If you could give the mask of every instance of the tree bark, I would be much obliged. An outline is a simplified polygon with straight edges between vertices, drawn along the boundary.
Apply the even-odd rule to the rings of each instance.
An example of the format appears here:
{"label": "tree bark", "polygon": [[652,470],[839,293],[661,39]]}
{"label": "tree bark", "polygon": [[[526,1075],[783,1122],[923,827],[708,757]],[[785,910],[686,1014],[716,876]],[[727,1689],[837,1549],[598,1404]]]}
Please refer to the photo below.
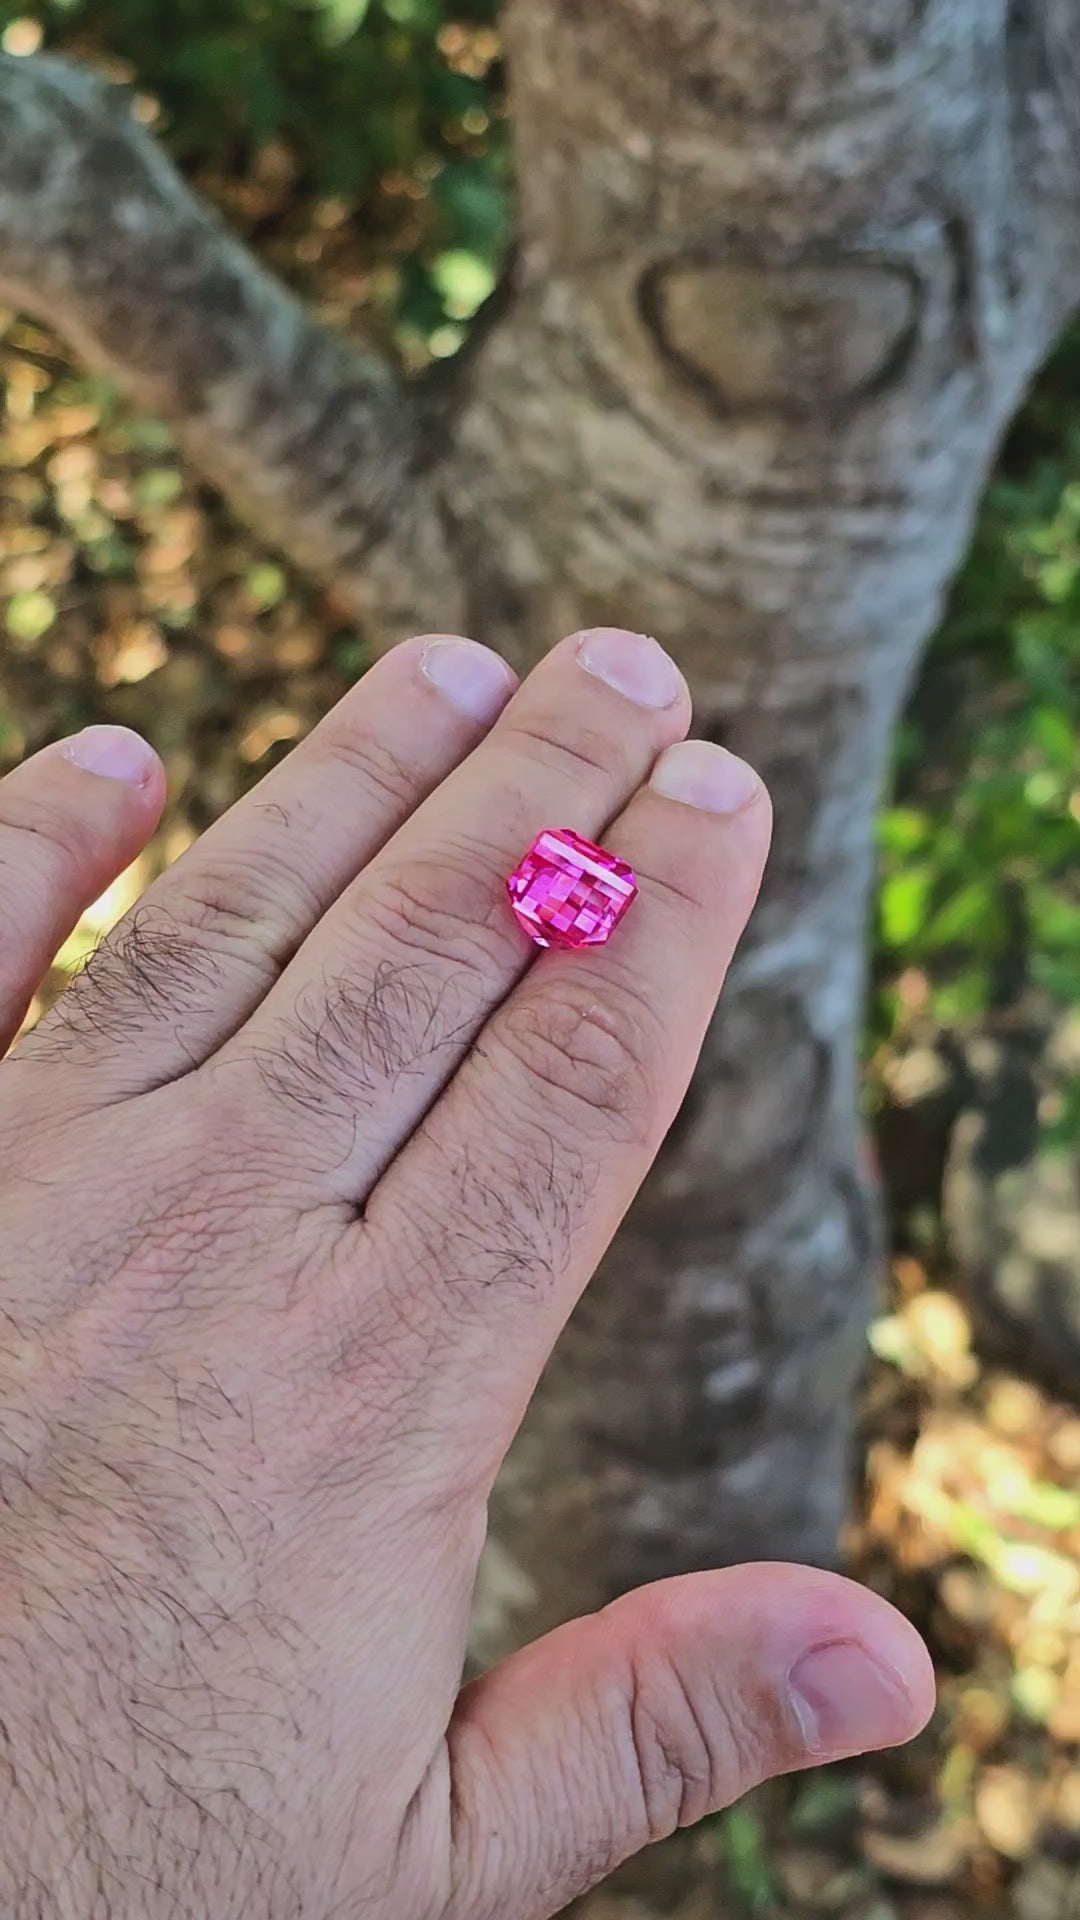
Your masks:
{"label": "tree bark", "polygon": [[576,625],[621,618],[665,636],[691,675],[700,724],[760,766],[777,799],[777,845],[760,907],[726,993],[691,1098],[643,1199],[556,1354],[496,1498],[504,1593],[531,1630],[639,1580],[729,1557],[832,1558],[845,1499],[851,1409],[879,1243],[878,1210],[855,1097],[873,818],[898,707],[967,541],[975,502],[998,436],[1080,286],[1073,149],[1040,52],[1039,26],[991,0],[744,0],[511,1],[506,17],[523,203],[517,303],[472,370],[444,500],[454,546],[471,554],[469,624],[510,649]]}
{"label": "tree bark", "polygon": [[[350,350],[347,392],[358,392],[355,475],[337,454],[308,490],[307,369],[341,354],[211,226],[131,135],[123,164],[158,190],[155,218],[179,222],[197,262],[221,257],[243,327],[224,327],[224,374],[202,378],[201,333],[168,318],[209,304],[201,270],[173,282],[140,340],[135,388],[180,418],[195,456],[291,552],[338,575],[388,640],[418,625],[473,631],[522,662],[574,627],[614,620],[658,632],[690,673],[701,727],[755,761],[773,786],[779,827],[770,877],[688,1103],[640,1206],[558,1351],[496,1497],[504,1599],[533,1628],[643,1578],[727,1557],[832,1557],[845,1494],[850,1405],[878,1248],[878,1208],[860,1136],[855,1087],[872,822],[896,712],[958,560],[996,438],[1080,290],[1076,133],[1060,82],[1080,12],[1070,0],[605,0],[509,0],[506,17],[521,196],[521,240],[509,300],[445,389],[415,397],[398,432],[390,378]],[[12,63],[0,64],[0,278],[123,375],[132,354],[110,304],[118,287],[152,299],[115,209],[107,224],[111,270],[94,279],[94,193],[83,187],[86,244],[46,272],[41,234],[11,208]],[[263,350],[278,313],[293,353]],[[65,231],[54,165],[49,231]],[[295,483],[304,512],[281,514]]]}
{"label": "tree bark", "polygon": [[51,322],[93,366],[109,373],[138,407],[172,419],[193,462],[260,531],[302,565],[337,580],[359,614],[368,608],[362,584],[364,557],[399,510],[421,450],[420,404],[383,360],[318,325],[297,298],[257,263],[210,208],[193,196],[133,113],[125,91],[61,60],[0,56],[0,298]]}

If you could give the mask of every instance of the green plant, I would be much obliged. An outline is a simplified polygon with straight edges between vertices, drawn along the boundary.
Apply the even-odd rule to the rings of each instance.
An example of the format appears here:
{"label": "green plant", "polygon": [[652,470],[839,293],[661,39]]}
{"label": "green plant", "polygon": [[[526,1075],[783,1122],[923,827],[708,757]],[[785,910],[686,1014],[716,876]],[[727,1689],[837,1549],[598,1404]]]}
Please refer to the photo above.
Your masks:
{"label": "green plant", "polygon": [[875,1024],[878,1038],[889,1038],[901,1011],[901,977],[922,976],[933,1013],[946,1025],[1008,1003],[1033,981],[1066,1005],[1080,998],[1080,333],[1064,341],[1015,426],[981,513],[969,558],[922,673],[898,740],[896,794],[879,819],[881,878],[877,917]]}
{"label": "green plant", "polygon": [[[126,77],[160,109],[157,128],[187,173],[236,179],[248,175],[273,141],[293,174],[295,200],[329,197],[342,201],[368,259],[388,248],[406,255],[399,281],[398,318],[407,335],[428,339],[441,327],[459,328],[489,291],[505,243],[509,162],[500,100],[496,0],[278,0],[10,0],[0,0],[0,32],[24,47],[40,34],[46,48],[104,61],[108,69]],[[461,335],[444,335],[436,350],[453,351]]]}

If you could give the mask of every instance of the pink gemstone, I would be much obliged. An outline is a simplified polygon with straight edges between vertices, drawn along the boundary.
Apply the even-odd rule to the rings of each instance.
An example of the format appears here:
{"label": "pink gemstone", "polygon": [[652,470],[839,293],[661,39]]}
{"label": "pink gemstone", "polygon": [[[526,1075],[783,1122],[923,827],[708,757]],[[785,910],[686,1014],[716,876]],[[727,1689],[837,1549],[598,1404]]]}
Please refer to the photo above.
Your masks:
{"label": "pink gemstone", "polygon": [[538,946],[574,950],[605,943],[637,895],[637,884],[631,866],[568,829],[543,831],[507,883],[512,909],[520,924]]}

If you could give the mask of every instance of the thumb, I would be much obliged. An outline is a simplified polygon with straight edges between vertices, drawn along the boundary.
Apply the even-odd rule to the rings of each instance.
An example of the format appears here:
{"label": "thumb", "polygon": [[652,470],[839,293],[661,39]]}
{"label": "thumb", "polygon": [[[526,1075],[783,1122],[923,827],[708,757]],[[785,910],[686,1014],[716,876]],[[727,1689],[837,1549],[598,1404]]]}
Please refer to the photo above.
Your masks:
{"label": "thumb", "polygon": [[889,1604],[846,1579],[796,1566],[764,1564],[679,1578],[638,1591],[600,1613],[561,1628],[501,1665],[462,1693],[450,1734],[457,1858],[452,1920],[546,1920],[644,1846],[729,1804],[767,1777],[905,1741],[921,1729],[934,1707],[934,1679],[929,1657],[914,1629]]}

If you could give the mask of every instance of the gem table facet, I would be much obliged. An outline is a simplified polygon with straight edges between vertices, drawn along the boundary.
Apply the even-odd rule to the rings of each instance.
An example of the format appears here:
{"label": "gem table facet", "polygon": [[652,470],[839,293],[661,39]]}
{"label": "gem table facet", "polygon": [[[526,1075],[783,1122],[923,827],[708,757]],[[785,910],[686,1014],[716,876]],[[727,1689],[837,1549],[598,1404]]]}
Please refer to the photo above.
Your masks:
{"label": "gem table facet", "polygon": [[541,947],[574,950],[605,944],[638,894],[637,884],[631,866],[567,828],[543,832],[506,882],[514,915],[533,941]]}

